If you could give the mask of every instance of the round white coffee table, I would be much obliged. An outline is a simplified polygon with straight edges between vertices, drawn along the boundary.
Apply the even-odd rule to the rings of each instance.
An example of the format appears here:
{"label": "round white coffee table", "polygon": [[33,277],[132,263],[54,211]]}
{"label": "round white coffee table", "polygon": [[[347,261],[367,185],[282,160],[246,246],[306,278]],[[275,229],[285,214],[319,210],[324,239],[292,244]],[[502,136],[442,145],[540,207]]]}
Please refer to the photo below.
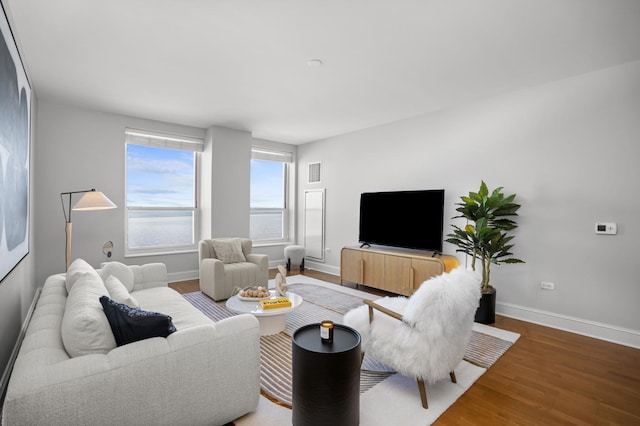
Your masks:
{"label": "round white coffee table", "polygon": [[[292,303],[291,307],[280,308],[263,310],[259,301],[250,301],[242,300],[237,296],[233,296],[226,301],[226,307],[230,310],[236,313],[249,313],[254,315],[259,320],[260,326],[260,331],[261,335],[268,335],[275,334],[285,329],[286,314],[295,310],[301,305],[303,300],[301,296],[291,292],[287,292],[287,296]],[[270,290],[271,298],[275,298],[275,290]]]}

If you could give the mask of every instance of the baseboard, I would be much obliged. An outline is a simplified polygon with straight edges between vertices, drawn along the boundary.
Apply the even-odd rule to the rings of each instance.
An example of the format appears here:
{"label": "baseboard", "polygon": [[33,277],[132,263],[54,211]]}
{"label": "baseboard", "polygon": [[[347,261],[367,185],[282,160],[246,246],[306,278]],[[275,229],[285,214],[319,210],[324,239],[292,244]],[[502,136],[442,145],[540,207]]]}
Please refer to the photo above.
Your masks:
{"label": "baseboard", "polygon": [[[168,282],[178,282],[199,279],[199,270],[194,270],[192,271],[185,271],[170,273],[168,273]],[[327,273],[338,276],[340,275],[340,271],[339,267],[329,266],[323,263],[305,260],[305,268],[311,269]],[[279,260],[270,260],[268,266],[271,269],[277,268],[278,265],[286,266],[286,261],[283,259]]]}
{"label": "baseboard", "polygon": [[[640,331],[625,328],[569,316],[508,303],[498,302],[496,306],[496,312],[500,315],[574,333],[631,347],[640,349]],[[340,277],[340,268],[320,262],[305,260],[305,267]],[[199,278],[199,272],[195,270],[168,274],[170,282],[186,281]],[[279,265],[286,265],[286,260],[269,260],[269,269],[275,268]]]}
{"label": "baseboard", "polygon": [[167,274],[168,278],[168,282],[176,282],[187,281],[197,279],[199,279],[199,273],[198,269],[193,271],[186,271],[170,273]]}
{"label": "baseboard", "polygon": [[333,275],[340,276],[340,267],[325,264],[325,263],[311,261],[305,260],[305,267],[315,270]]}
{"label": "baseboard", "polygon": [[286,260],[284,259],[280,259],[282,260],[269,260],[269,261],[268,265],[269,269],[273,269],[280,265],[285,266],[286,266]]}
{"label": "baseboard", "polygon": [[640,331],[625,328],[555,313],[507,303],[498,302],[496,305],[496,313],[504,316],[570,332],[618,344],[640,349]]}
{"label": "baseboard", "polygon": [[0,421],[2,418],[2,409],[10,376],[20,348],[26,333],[27,328],[30,322],[42,289],[40,287],[36,289],[31,305],[23,322],[20,333],[12,351],[10,358],[0,380]]}
{"label": "baseboard", "polygon": [[[565,315],[531,308],[513,304],[497,302],[496,307],[497,313],[501,315],[573,333],[631,347],[640,349],[640,331]],[[306,264],[309,268],[330,274],[340,276],[340,268],[322,263],[309,261]]]}
{"label": "baseboard", "polygon": [[[338,267],[327,265],[324,263],[315,261],[311,261],[305,258],[305,269],[309,269],[330,274],[333,275],[340,276],[340,268]],[[280,260],[269,260],[269,268],[271,269],[275,268],[279,265],[286,266],[286,262],[285,258]],[[294,265],[292,272],[294,274],[297,270],[297,265]]]}

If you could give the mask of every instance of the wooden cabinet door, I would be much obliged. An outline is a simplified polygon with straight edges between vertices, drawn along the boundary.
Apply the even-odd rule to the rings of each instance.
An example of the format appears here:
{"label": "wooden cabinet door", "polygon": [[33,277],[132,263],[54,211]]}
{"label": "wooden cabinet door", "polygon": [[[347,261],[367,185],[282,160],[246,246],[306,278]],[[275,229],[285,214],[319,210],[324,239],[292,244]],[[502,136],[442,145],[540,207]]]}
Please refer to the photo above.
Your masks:
{"label": "wooden cabinet door", "polygon": [[421,258],[423,259],[414,258],[411,260],[413,271],[413,291],[417,290],[423,282],[434,276],[441,275],[444,271],[442,263],[437,259]]}
{"label": "wooden cabinet door", "polygon": [[385,273],[384,290],[403,295],[409,296],[413,293],[412,276],[411,268],[412,264],[411,258],[388,255],[385,258],[385,262],[384,269]]}
{"label": "wooden cabinet door", "polygon": [[341,252],[341,280],[358,284],[363,284],[362,257],[362,251],[343,248]]}
{"label": "wooden cabinet door", "polygon": [[375,288],[384,289],[385,282],[384,271],[385,259],[386,255],[377,253],[366,252],[362,252],[363,266],[363,280],[362,284]]}

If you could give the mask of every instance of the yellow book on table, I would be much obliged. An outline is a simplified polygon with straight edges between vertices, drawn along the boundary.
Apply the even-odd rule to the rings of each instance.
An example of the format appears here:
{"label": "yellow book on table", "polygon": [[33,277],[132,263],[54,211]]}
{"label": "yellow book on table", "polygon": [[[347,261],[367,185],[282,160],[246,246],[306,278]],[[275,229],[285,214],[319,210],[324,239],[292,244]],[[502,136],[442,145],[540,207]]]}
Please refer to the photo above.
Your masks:
{"label": "yellow book on table", "polygon": [[277,298],[260,300],[260,304],[263,310],[270,309],[274,309],[278,308],[291,307],[292,305],[291,301],[286,297],[279,297]]}

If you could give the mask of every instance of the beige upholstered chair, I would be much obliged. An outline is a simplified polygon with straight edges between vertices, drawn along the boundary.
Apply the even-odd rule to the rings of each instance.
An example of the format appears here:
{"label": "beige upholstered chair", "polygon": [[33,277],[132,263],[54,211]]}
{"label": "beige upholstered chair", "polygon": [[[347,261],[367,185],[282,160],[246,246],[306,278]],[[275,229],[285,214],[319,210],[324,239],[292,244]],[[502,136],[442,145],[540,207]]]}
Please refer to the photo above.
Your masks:
{"label": "beige upholstered chair", "polygon": [[216,239],[207,239],[199,241],[199,264],[200,286],[201,291],[217,301],[226,299],[232,296],[235,287],[242,288],[248,286],[260,285],[266,287],[268,283],[268,255],[252,254],[252,240],[244,238],[218,238]]}
{"label": "beige upholstered chair", "polygon": [[474,272],[458,267],[449,273],[445,273],[425,281],[411,297],[387,297],[374,301],[364,301],[367,304],[350,311],[344,316],[344,323],[358,330],[362,337],[362,351],[374,359],[390,367],[399,373],[417,380],[423,407],[428,408],[425,383],[433,383],[449,376],[455,384],[454,369],[463,358],[470,339],[475,314],[480,298],[480,276]]}

